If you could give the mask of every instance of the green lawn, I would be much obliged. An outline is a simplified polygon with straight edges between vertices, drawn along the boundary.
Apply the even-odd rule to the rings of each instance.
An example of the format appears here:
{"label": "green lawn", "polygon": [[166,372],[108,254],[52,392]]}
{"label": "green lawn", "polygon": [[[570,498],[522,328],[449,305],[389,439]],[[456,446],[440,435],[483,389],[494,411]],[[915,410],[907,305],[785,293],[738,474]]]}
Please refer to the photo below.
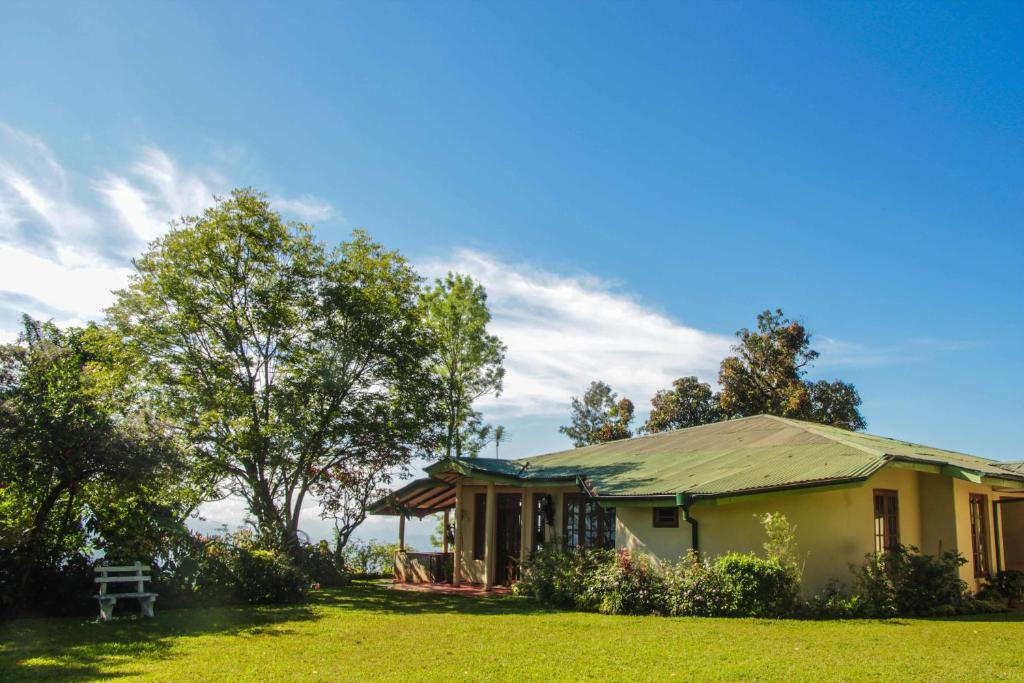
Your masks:
{"label": "green lawn", "polygon": [[296,607],[159,610],[154,621],[124,617],[107,624],[81,619],[24,619],[0,624],[0,680],[74,680],[123,677],[162,680],[405,680],[608,679],[837,680],[1024,680],[1024,616],[1020,613],[954,619],[829,622],[637,617],[616,617],[544,610],[523,599],[511,597],[479,599],[396,592],[378,584],[361,583],[348,588],[318,593],[312,604]]}

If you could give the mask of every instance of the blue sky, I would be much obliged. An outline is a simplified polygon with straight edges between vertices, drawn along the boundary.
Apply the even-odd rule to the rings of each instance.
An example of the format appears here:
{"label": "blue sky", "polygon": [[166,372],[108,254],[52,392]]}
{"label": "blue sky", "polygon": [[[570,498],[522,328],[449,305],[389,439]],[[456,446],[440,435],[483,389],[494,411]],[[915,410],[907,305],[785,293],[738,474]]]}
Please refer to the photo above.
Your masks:
{"label": "blue sky", "polygon": [[766,307],[779,307],[809,324],[823,357],[811,375],[853,381],[862,393],[869,431],[1004,459],[1022,459],[1022,266],[1024,262],[1024,13],[1019,4],[717,3],[331,3],[7,3],[0,4],[0,334],[11,336],[20,310],[70,323],[96,317],[125,275],[128,260],[175,215],[197,211],[214,193],[247,184],[267,191],[286,215],[313,222],[323,240],[338,241],[357,225],[409,256],[425,275],[455,267],[478,275],[491,291],[496,329],[509,343],[509,381],[505,396],[484,406],[489,417],[510,427],[509,457],[568,446],[557,432],[572,393],[601,377],[644,408],[653,390],[686,373],[711,380],[733,332]]}

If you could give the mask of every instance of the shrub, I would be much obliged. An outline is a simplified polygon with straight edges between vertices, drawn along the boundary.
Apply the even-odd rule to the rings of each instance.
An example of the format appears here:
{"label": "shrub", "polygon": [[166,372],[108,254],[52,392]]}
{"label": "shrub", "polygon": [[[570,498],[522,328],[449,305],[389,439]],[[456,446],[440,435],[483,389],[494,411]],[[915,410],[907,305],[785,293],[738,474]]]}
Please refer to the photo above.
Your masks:
{"label": "shrub", "polygon": [[801,610],[802,616],[818,619],[845,619],[858,617],[864,615],[864,600],[860,595],[851,593],[849,589],[835,580],[829,580],[822,592],[814,595],[805,602]]}
{"label": "shrub", "polygon": [[868,554],[863,565],[855,571],[859,593],[863,597],[865,610],[871,616],[885,617],[897,615],[925,616],[948,612],[958,613],[967,609],[967,585],[959,578],[959,568],[967,561],[958,552],[947,551],[937,556],[923,555],[915,546],[900,546],[883,554]]}
{"label": "shrub", "polygon": [[342,555],[332,550],[327,542],[323,540],[316,544],[305,544],[299,548],[300,557],[299,568],[309,577],[310,581],[325,587],[337,587],[347,584],[349,579],[345,569]]}
{"label": "shrub", "polygon": [[730,553],[718,559],[714,567],[723,574],[734,600],[733,613],[741,615],[761,617],[777,617],[792,613],[797,605],[799,593],[799,585],[794,575],[789,568],[785,568],[775,560],[766,560],[750,554]]}
{"label": "shrub", "polygon": [[239,598],[248,602],[260,604],[294,602],[301,599],[310,582],[308,577],[292,563],[290,559],[282,554],[268,550],[238,548],[234,570],[235,588]]}
{"label": "shrub", "polygon": [[766,559],[775,562],[791,574],[796,584],[800,583],[803,571],[803,563],[799,557],[796,542],[796,529],[782,513],[766,513],[758,517],[766,534],[766,540],[763,546]]}
{"label": "shrub", "polygon": [[725,575],[709,562],[701,562],[692,550],[688,555],[666,571],[666,600],[667,612],[674,616],[720,616],[730,614],[736,601],[733,590]]}
{"label": "shrub", "polygon": [[585,578],[582,590],[576,597],[576,607],[606,614],[643,614],[662,613],[666,611],[665,579],[651,567],[649,562],[643,554],[633,553],[623,548],[612,561],[599,563]]}
{"label": "shrub", "polygon": [[1014,607],[1024,604],[1024,572],[1013,570],[1006,570],[998,572],[993,580],[985,583],[977,595],[978,599],[987,599],[993,601],[1000,601]]}
{"label": "shrub", "polygon": [[393,576],[394,570],[394,558],[398,548],[398,544],[385,544],[370,540],[369,542],[349,541],[341,552],[341,561],[343,569],[349,575],[364,578],[376,578]]}
{"label": "shrub", "polygon": [[600,566],[611,564],[615,556],[614,551],[577,549],[564,550],[556,545],[539,548],[529,560],[522,565],[520,581],[514,587],[517,594],[530,596],[545,604],[563,607],[578,607],[589,603],[589,598],[584,599],[583,594],[587,589],[592,576]]}

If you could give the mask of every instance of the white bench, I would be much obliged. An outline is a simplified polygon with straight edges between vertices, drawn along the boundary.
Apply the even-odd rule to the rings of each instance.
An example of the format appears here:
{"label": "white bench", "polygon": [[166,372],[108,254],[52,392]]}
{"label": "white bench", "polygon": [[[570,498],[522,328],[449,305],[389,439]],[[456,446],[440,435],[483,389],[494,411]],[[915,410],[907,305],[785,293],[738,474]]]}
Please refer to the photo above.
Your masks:
{"label": "white bench", "polygon": [[[102,565],[95,568],[97,575],[95,582],[100,584],[99,592],[95,597],[99,600],[100,612],[100,618],[104,621],[109,621],[112,617],[113,609],[119,598],[137,598],[141,609],[142,617],[154,617],[153,608],[157,594],[150,592],[146,592],[144,583],[152,578],[143,572],[149,572],[151,568],[136,561],[132,566],[112,566]],[[136,591],[131,592],[108,592],[108,586],[114,583],[134,583]]]}

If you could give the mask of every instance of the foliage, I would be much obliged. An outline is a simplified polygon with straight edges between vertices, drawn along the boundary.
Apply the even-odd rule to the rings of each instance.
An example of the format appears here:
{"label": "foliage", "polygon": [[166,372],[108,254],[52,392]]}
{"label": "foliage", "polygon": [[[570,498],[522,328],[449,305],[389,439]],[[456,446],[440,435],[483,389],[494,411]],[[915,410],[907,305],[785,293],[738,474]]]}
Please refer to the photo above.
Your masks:
{"label": "foliage", "polygon": [[815,421],[851,430],[861,430],[867,425],[858,409],[861,402],[858,392],[852,385],[839,381],[814,383],[804,380],[806,370],[820,354],[810,347],[811,337],[802,323],[787,319],[780,310],[766,310],[757,316],[757,330],[742,329],[736,334],[740,342],[733,347],[734,354],[721,362],[718,381],[722,388],[721,407],[729,416],[745,416],[767,414]]}
{"label": "foliage", "polygon": [[659,390],[651,400],[652,409],[649,417],[641,431],[648,433],[654,433],[684,428],[722,421],[726,416],[720,407],[720,395],[712,390],[711,386],[694,376],[675,379],[671,390]]}
{"label": "foliage", "polygon": [[199,216],[185,217],[135,261],[136,272],[107,315],[133,352],[150,397],[160,414],[183,432],[217,480],[222,493],[240,495],[247,503],[256,529],[275,546],[297,553],[299,516],[308,495],[345,498],[354,477],[383,478],[382,472],[400,470],[430,441],[432,383],[425,363],[431,348],[418,314],[419,279],[401,255],[387,250],[359,231],[333,251],[314,240],[307,225],[285,224],[260,193],[238,189]]}
{"label": "foliage", "polygon": [[277,551],[254,549],[239,549],[236,560],[234,571],[238,596],[246,602],[258,604],[295,602],[301,599],[310,582],[309,578],[293,564],[290,557]]}
{"label": "foliage", "polygon": [[710,562],[701,560],[691,550],[685,557],[666,570],[666,603],[668,613],[673,616],[721,616],[730,614],[734,611],[735,598],[726,576]]}
{"label": "foliage", "polygon": [[40,323],[25,316],[24,329],[17,343],[0,347],[0,515],[0,609],[13,609],[18,603],[49,604],[76,575],[76,568],[88,566],[95,549],[112,556],[148,561],[166,553],[172,536],[184,530],[183,522],[201,498],[194,474],[187,468],[184,450],[170,432],[137,404],[129,389],[119,381],[120,374],[104,331],[96,328],[61,330],[51,323]]}
{"label": "foliage", "polygon": [[530,596],[545,604],[613,614],[670,614],[678,616],[745,616],[778,617],[794,614],[798,606],[798,584],[793,575],[776,561],[762,559],[752,555],[729,554],[714,561],[699,561],[692,552],[679,562],[657,571],[642,554],[621,550],[617,554],[612,551],[546,548],[537,551],[523,567],[522,578],[515,586],[517,594]]}
{"label": "foliage", "polygon": [[343,547],[343,565],[346,572],[353,577],[366,578],[379,578],[393,575],[395,554],[398,550],[398,544],[385,544],[371,540],[367,542],[352,541]]}
{"label": "foliage", "polygon": [[663,576],[652,568],[648,559],[641,553],[634,553],[626,549],[620,549],[613,561],[598,564],[593,572],[588,574],[581,591],[576,600],[576,606],[581,609],[608,614],[656,614],[665,612],[665,582]]}
{"label": "foliage", "polygon": [[424,321],[431,334],[433,343],[432,367],[439,384],[439,401],[444,427],[442,450],[445,457],[464,455],[467,438],[473,437],[473,426],[479,433],[478,417],[472,407],[476,400],[488,394],[500,395],[505,371],[502,365],[506,348],[497,337],[486,332],[490,317],[484,288],[468,276],[451,273],[439,280],[420,295],[419,307]]}
{"label": "foliage", "polygon": [[444,516],[441,514],[432,515],[436,522],[436,525],[429,538],[430,542],[432,548],[440,549],[444,547],[444,543],[446,536],[450,548],[454,543],[454,530],[455,526],[453,522],[449,522],[446,528],[444,521]]}
{"label": "foliage", "polygon": [[798,604],[799,584],[794,575],[775,560],[763,559],[751,554],[729,553],[716,561],[712,567],[723,576],[731,596],[730,614],[760,617],[779,617],[793,614]]}
{"label": "foliage", "polygon": [[1024,572],[1016,570],[1004,570],[998,572],[991,581],[986,581],[979,592],[978,598],[986,598],[1004,602],[1014,607],[1024,605]]}
{"label": "foliage", "polygon": [[497,425],[493,431],[492,440],[495,446],[495,457],[500,458],[500,445],[509,441],[509,435],[507,429],[502,425]]}
{"label": "foliage", "polygon": [[513,587],[517,594],[530,596],[544,604],[572,608],[593,603],[593,594],[584,597],[594,575],[601,566],[606,567],[615,561],[615,552],[610,550],[573,548],[565,549],[556,544],[550,544],[537,549],[521,567],[521,578]]}
{"label": "foliage", "polygon": [[860,617],[865,613],[864,600],[861,595],[853,593],[837,581],[831,579],[820,593],[814,595],[806,601],[801,611],[804,616],[817,619],[844,619]]}
{"label": "foliage", "polygon": [[894,549],[881,554],[872,553],[867,555],[863,564],[855,570],[857,588],[864,601],[864,609],[870,616],[923,616],[946,612],[955,613],[969,611],[967,585],[959,576],[959,568],[967,561],[956,551],[946,551],[937,556],[923,555],[915,546],[899,546]]}
{"label": "foliage", "polygon": [[861,399],[856,389],[852,384],[838,380],[830,381],[805,382],[808,405],[802,419],[856,431],[866,428],[866,422],[859,410]]}
{"label": "foliage", "polygon": [[347,584],[350,579],[345,569],[343,556],[324,539],[314,544],[310,543],[302,545],[299,559],[297,563],[298,568],[309,578],[310,582],[325,587],[335,587]]}
{"label": "foliage", "polygon": [[800,560],[797,549],[796,536],[796,529],[783,514],[768,512],[758,517],[765,531],[766,539],[763,545],[765,556],[768,560],[776,562],[792,576],[797,584],[802,580],[803,564]]}
{"label": "foliage", "polygon": [[559,431],[568,436],[576,447],[628,438],[633,435],[629,425],[633,419],[634,405],[627,397],[617,401],[617,396],[608,385],[601,381],[592,381],[582,398],[572,396],[571,403],[572,409],[571,424],[559,427]]}

